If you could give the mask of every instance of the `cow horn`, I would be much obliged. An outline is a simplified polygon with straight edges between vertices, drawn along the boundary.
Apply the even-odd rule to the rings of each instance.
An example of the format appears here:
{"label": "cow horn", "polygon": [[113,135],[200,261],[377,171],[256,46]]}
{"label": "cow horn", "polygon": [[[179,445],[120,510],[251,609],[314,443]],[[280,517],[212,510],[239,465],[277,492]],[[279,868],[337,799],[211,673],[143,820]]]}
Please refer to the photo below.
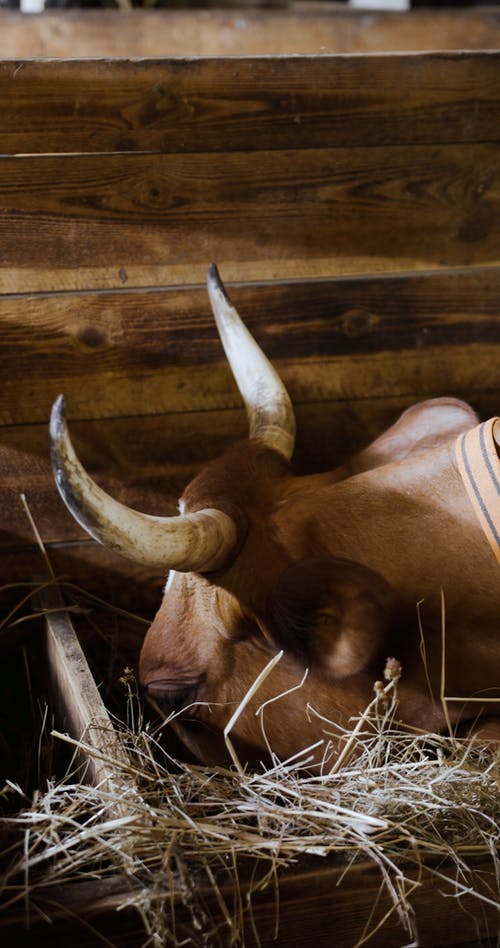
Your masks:
{"label": "cow horn", "polygon": [[79,461],[72,445],[66,425],[64,397],[60,395],[53,405],[50,424],[51,452],[52,464],[56,483],[62,498],[80,525],[104,546],[136,562],[151,566],[184,571],[211,571],[222,566],[236,546],[238,540],[236,523],[220,510],[208,508],[193,513],[170,517],[155,517],[131,509],[111,497],[91,479]]}
{"label": "cow horn", "polygon": [[207,286],[212,307],[223,346],[237,385],[245,403],[249,421],[249,435],[251,439],[257,438],[278,452],[288,461],[292,456],[295,442],[295,420],[293,408],[287,391],[276,371],[246,328],[228,297],[215,264],[211,264],[207,277]]}

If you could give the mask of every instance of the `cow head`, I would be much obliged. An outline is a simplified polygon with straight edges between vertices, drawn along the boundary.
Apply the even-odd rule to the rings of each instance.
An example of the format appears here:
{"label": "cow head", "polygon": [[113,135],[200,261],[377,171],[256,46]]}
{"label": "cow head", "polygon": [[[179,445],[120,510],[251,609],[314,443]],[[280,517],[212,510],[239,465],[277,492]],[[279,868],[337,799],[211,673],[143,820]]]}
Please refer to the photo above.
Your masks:
{"label": "cow head", "polygon": [[[56,481],[62,497],[80,524],[102,544],[139,562],[170,570],[162,604],[144,640],[139,663],[140,681],[149,700],[165,715],[173,715],[183,741],[202,759],[215,763],[226,757],[222,735],[225,725],[267,664],[282,649],[283,655],[239,716],[232,731],[241,756],[255,761],[269,748],[284,759],[324,738],[324,717],[343,725],[365,705],[392,640],[394,624],[401,619],[401,603],[379,568],[376,554],[358,563],[355,543],[346,541],[346,501],[339,494],[336,533],[329,541],[324,529],[329,514],[321,508],[321,493],[383,464],[398,462],[414,450],[431,448],[475,422],[471,410],[451,398],[415,407],[370,447],[332,474],[293,478],[289,465],[294,446],[295,422],[290,399],[277,374],[246,329],[224,291],[215,267],[209,268],[208,289],[222,343],[247,409],[250,435],[208,466],[187,486],[179,505],[180,515],[169,518],[148,516],[127,508],[108,496],[86,473],[75,455],[65,424],[63,398],[56,400],[51,419],[52,458]],[[365,508],[368,485],[361,480],[358,496]]]}

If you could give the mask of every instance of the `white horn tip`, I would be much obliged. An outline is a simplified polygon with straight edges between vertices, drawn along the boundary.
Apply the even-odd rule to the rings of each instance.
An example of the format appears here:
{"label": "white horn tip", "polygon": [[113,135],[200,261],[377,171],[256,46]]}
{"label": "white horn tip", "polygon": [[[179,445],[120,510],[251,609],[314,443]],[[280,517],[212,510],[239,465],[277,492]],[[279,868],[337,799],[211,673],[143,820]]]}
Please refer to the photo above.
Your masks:
{"label": "white horn tip", "polygon": [[63,437],[66,426],[66,411],[65,396],[61,393],[53,403],[50,419],[50,436],[53,441],[58,441]]}

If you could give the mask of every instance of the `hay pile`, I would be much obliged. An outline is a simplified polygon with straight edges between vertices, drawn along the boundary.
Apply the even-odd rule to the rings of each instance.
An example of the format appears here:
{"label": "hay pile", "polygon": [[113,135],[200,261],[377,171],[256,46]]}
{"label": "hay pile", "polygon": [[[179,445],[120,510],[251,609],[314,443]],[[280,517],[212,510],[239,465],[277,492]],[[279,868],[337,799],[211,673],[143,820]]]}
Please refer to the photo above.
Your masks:
{"label": "hay pile", "polygon": [[[125,683],[130,692],[130,722],[118,732],[128,758],[109,762],[116,772],[112,783],[96,788],[67,778],[37,794],[30,807],[8,822],[15,835],[8,867],[1,882],[3,904],[20,904],[33,916],[47,896],[57,901],[58,887],[71,881],[121,879],[121,894],[114,899],[117,907],[134,906],[144,925],[144,945],[245,945],[248,932],[259,943],[252,925],[252,908],[263,890],[276,901],[276,925],[279,929],[279,879],[300,860],[323,864],[327,857],[337,863],[341,874],[367,860],[379,871],[381,890],[390,895],[390,912],[401,926],[401,944],[418,944],[418,931],[411,903],[424,862],[439,884],[457,897],[452,911],[466,892],[483,905],[500,907],[500,757],[478,743],[399,729],[393,725],[397,702],[397,675],[384,686],[377,682],[375,700],[345,736],[344,766],[311,775],[302,768],[307,755],[285,763],[276,760],[260,772],[247,772],[239,766],[226,770],[174,763],[159,744],[158,735],[144,725],[128,674]],[[386,920],[376,905],[357,944],[366,944]],[[488,860],[492,871],[484,879],[474,868],[478,856]],[[90,754],[94,753],[84,740],[78,746]],[[325,721],[325,731],[335,726]]]}

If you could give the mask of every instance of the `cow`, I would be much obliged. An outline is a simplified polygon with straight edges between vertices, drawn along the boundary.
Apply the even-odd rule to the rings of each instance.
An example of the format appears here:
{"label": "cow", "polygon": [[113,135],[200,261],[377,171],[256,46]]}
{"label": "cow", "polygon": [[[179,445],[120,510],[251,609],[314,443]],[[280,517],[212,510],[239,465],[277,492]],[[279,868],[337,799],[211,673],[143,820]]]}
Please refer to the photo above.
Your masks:
{"label": "cow", "polygon": [[323,767],[326,753],[334,760],[349,722],[369,701],[388,655],[395,655],[403,670],[399,688],[398,717],[412,728],[439,731],[482,720],[485,735],[500,738],[500,420],[482,422],[470,406],[454,397],[434,398],[409,407],[386,432],[331,472],[294,477],[290,465],[295,439],[295,414],[284,384],[243,323],[228,296],[214,264],[207,276],[208,292],[222,344],[248,413],[249,436],[206,465],[184,490],[176,517],[148,516],[116,502],[87,474],[74,452],[67,428],[63,396],[56,399],[51,416],[51,453],[55,479],[63,500],[85,531],[107,547],[140,563],[163,567],[169,574],[160,608],[145,637],[139,658],[139,678],[147,699],[166,718],[171,717],[184,744],[203,762],[220,765],[228,761],[224,730],[233,716],[231,740],[240,760],[254,766],[269,755],[287,761],[311,746],[310,760]]}

